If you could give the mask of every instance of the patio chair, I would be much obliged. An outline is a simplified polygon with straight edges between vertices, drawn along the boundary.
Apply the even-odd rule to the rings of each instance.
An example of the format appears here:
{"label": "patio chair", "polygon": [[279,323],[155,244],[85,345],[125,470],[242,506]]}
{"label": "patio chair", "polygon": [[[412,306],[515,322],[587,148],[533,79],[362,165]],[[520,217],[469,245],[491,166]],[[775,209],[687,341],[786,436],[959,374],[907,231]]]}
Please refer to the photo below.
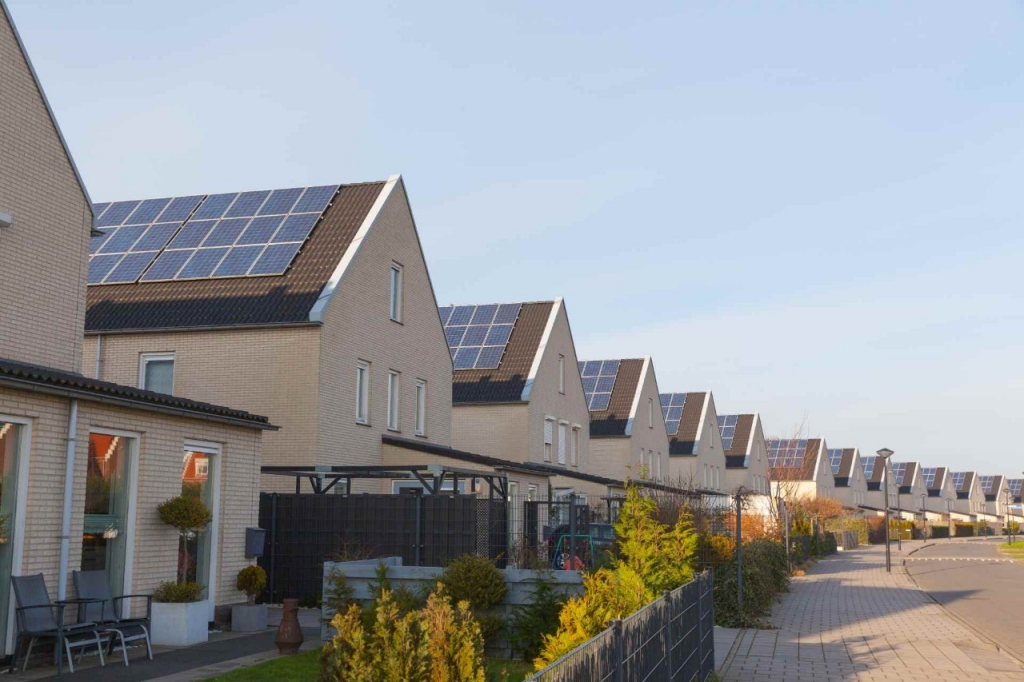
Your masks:
{"label": "patio chair", "polygon": [[82,649],[78,655],[79,661],[85,647],[96,645],[101,666],[105,665],[100,628],[94,623],[85,621],[66,625],[64,617],[66,606],[77,605],[81,608],[89,601],[84,599],[62,600],[54,602],[50,600],[42,573],[28,576],[15,576],[11,578],[16,600],[16,620],[18,633],[10,668],[12,672],[16,669],[18,653],[24,638],[28,638],[29,642],[22,670],[27,668],[33,646],[38,639],[55,639],[58,675],[63,672],[63,658],[66,653],[70,670],[75,672],[71,652],[72,648]]}
{"label": "patio chair", "polygon": [[[79,610],[79,619],[84,622],[93,622],[99,625],[102,632],[111,634],[108,650],[108,656],[113,653],[115,645],[120,642],[125,665],[129,666],[126,643],[144,639],[146,646],[148,658],[153,659],[150,636],[152,608],[152,595],[126,595],[113,598],[108,573],[104,570],[93,571],[73,571],[73,580],[78,597],[91,600]],[[122,603],[126,600],[146,598],[146,613],[145,617],[121,618]]]}

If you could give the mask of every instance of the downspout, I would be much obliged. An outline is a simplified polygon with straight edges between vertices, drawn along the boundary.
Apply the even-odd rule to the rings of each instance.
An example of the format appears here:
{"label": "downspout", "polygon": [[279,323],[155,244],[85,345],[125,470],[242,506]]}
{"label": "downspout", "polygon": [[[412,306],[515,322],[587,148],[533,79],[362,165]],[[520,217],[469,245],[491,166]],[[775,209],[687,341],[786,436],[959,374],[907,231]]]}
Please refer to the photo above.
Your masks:
{"label": "downspout", "polygon": [[78,411],[78,400],[73,398],[70,402],[70,409],[65,466],[64,492],[60,541],[58,584],[58,600],[64,600],[67,596],[67,576],[69,565],[69,553],[72,507],[72,501],[74,486],[75,454]]}
{"label": "downspout", "polygon": [[94,378],[97,380],[102,380],[101,373],[101,360],[102,338],[102,334],[97,334],[96,339],[96,350],[95,365]]}

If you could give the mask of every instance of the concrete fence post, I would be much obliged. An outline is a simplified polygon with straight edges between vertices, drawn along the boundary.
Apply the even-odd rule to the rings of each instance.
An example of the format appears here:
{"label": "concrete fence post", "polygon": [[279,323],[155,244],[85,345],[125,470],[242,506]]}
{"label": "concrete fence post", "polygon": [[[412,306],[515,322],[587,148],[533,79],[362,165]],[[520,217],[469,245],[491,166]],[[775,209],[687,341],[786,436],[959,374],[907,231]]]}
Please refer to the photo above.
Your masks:
{"label": "concrete fence post", "polygon": [[671,623],[673,615],[672,600],[672,593],[667,590],[662,592],[662,629],[664,648],[665,650],[664,661],[666,673],[664,679],[671,681],[673,676],[672,651]]}
{"label": "concrete fence post", "polygon": [[614,664],[614,680],[617,682],[624,682],[624,645],[622,631],[622,622],[619,618],[612,621],[613,656]]}

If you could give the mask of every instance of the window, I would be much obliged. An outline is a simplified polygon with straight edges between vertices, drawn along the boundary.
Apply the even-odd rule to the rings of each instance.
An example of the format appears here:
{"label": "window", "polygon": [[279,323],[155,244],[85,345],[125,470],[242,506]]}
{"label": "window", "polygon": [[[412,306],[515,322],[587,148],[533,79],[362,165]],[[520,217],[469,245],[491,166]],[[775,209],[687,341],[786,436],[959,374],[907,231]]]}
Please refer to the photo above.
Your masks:
{"label": "window", "polygon": [[213,522],[200,533],[179,536],[178,573],[189,581],[196,581],[207,587],[206,599],[211,599],[213,595],[209,587],[215,585],[215,558],[214,554],[215,540],[212,536],[218,524],[219,513],[217,495],[217,482],[215,458],[220,450],[215,445],[185,444],[183,451],[183,461],[181,477],[181,491],[183,496],[198,497],[213,513]]}
{"label": "window", "polygon": [[562,465],[566,465],[566,456],[567,436],[568,424],[565,422],[560,422],[558,426],[558,463]]}
{"label": "window", "polygon": [[[0,584],[9,585],[11,575],[22,567],[15,565],[14,545],[23,534],[25,513],[24,506],[26,491],[22,486],[22,481],[27,482],[27,467],[22,466],[30,445],[29,423],[9,421],[0,415],[0,479],[4,483],[0,490],[0,510],[6,517],[5,534],[5,542],[0,543]],[[0,612],[5,614],[10,613],[11,589],[0,590]],[[0,618],[0,643],[7,643],[8,617]]]}
{"label": "window", "polygon": [[369,399],[370,367],[369,363],[360,360],[357,365],[356,374],[356,422],[362,424],[370,424],[369,411]]}
{"label": "window", "polygon": [[80,570],[106,570],[114,593],[124,590],[130,572],[128,564],[131,560],[128,545],[131,532],[129,526],[133,471],[137,439],[126,434],[93,432],[89,434],[81,558]]}
{"label": "window", "polygon": [[396,263],[392,263],[390,271],[390,300],[389,315],[391,320],[398,322],[402,322],[403,270],[402,266]]}
{"label": "window", "polygon": [[419,436],[426,436],[426,380],[417,380],[416,385],[416,391],[415,434]]}
{"label": "window", "polygon": [[655,477],[660,480],[661,476],[661,462],[662,456],[660,452],[658,452],[657,457],[655,461]]}
{"label": "window", "polygon": [[648,406],[648,427],[653,428],[654,415],[653,406],[653,399],[649,397]]}
{"label": "window", "polygon": [[400,373],[390,369],[388,373],[387,396],[387,426],[388,430],[399,431],[400,421]]}
{"label": "window", "polygon": [[552,418],[546,418],[544,423],[543,444],[544,451],[543,454],[544,461],[551,462],[551,457],[552,445],[553,441],[554,421]]}
{"label": "window", "polygon": [[565,359],[564,355],[559,355],[558,362],[558,370],[559,374],[558,385],[559,394],[565,394]]}
{"label": "window", "polygon": [[579,462],[579,437],[581,429],[581,426],[577,425],[573,425],[570,446],[570,463],[574,466],[578,466]]}
{"label": "window", "polygon": [[139,386],[144,389],[166,394],[173,394],[174,353],[148,353],[140,355]]}
{"label": "window", "polygon": [[532,501],[537,501],[538,486],[534,484],[528,484],[527,500]]}

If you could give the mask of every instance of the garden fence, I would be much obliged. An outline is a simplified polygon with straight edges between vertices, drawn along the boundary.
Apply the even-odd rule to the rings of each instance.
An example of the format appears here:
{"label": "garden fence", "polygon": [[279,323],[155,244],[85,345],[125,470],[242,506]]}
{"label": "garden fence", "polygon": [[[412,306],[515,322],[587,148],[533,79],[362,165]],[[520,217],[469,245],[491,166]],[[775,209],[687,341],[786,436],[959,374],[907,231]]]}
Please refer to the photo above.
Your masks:
{"label": "garden fence", "polygon": [[694,580],[663,596],[625,619],[613,622],[612,626],[529,678],[526,682],[641,682],[647,680],[674,682],[705,681],[714,670],[713,603],[713,572],[707,570]]}

